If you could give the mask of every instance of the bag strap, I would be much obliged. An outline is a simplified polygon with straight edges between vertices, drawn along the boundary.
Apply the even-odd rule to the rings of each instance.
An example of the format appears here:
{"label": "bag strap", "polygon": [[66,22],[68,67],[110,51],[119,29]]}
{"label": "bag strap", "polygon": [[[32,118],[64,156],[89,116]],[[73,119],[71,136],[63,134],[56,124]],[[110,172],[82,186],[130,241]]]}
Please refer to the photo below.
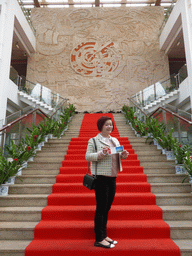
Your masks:
{"label": "bag strap", "polygon": [[[92,138],[94,143],[95,150],[97,153],[97,147],[96,143],[95,138]],[[95,166],[96,167],[95,174],[96,176],[97,174],[97,160]],[[87,170],[87,174],[88,174],[90,162],[88,162]]]}

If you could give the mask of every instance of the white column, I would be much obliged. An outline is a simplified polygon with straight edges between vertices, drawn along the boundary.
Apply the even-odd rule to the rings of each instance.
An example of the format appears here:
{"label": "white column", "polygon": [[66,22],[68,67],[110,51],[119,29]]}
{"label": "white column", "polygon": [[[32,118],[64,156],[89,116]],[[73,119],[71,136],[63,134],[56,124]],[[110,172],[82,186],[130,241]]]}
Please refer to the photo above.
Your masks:
{"label": "white column", "polygon": [[0,77],[0,120],[5,119],[6,115],[7,99],[7,93],[9,86],[8,87],[9,82],[10,64],[11,60],[12,44],[13,37],[14,23],[14,16],[13,5],[12,0],[10,0],[4,1],[0,0],[1,7],[0,24]]}
{"label": "white column", "polygon": [[185,53],[187,66],[188,76],[189,85],[188,89],[190,97],[191,103],[191,110],[192,108],[192,67],[192,0],[185,0],[183,1],[184,5],[181,12],[182,16],[181,14],[183,29],[183,33],[185,49]]}

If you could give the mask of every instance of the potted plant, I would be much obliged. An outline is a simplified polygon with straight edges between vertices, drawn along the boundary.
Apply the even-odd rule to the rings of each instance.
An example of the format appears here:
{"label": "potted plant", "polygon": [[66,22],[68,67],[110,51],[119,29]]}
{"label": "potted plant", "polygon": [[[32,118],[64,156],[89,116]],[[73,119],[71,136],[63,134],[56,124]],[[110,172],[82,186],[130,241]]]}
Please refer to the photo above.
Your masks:
{"label": "potted plant", "polygon": [[182,146],[179,142],[177,143],[176,143],[173,149],[174,155],[175,155],[176,163],[175,169],[177,174],[185,173],[186,171],[184,167],[184,160],[187,154],[187,152],[191,150],[191,146],[190,145],[186,145]]}
{"label": "potted plant", "polygon": [[189,177],[190,180],[189,181],[192,185],[192,156],[191,156],[189,151],[187,151],[186,156],[184,159],[184,167],[187,172],[186,176],[185,177],[182,182],[183,182]]}
{"label": "potted plant", "polygon": [[135,122],[135,126],[136,134],[138,137],[142,136],[146,136],[148,132],[147,133],[146,126],[143,122],[139,121],[141,120],[136,120]]}
{"label": "potted plant", "polygon": [[14,177],[18,171],[19,167],[20,167],[17,163],[18,159],[17,158],[12,161],[13,162],[7,161],[7,160],[3,155],[1,151],[0,153],[0,195],[2,196],[6,196],[8,193],[9,186],[10,182],[8,182],[9,178]]}
{"label": "potted plant", "polygon": [[173,138],[172,133],[173,133],[173,129],[171,129],[169,134],[165,135],[161,130],[160,133],[160,134],[158,138],[157,139],[158,142],[161,147],[166,150],[167,161],[168,160],[174,160],[175,158],[174,154],[173,149],[178,142],[177,142],[176,138]]}

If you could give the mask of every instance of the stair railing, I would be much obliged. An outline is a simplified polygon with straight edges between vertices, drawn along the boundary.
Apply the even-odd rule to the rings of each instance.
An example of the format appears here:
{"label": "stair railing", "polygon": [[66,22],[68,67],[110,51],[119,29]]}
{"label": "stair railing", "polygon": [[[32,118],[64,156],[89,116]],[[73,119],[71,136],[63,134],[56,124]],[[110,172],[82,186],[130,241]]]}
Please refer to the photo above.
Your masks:
{"label": "stair railing", "polygon": [[185,116],[187,116],[190,118],[186,118],[181,115],[182,111],[178,109],[177,112],[179,113],[172,111],[166,107],[164,106],[159,106],[156,110],[149,114],[148,112],[143,110],[139,105],[135,103],[135,101],[130,98],[127,98],[130,102],[129,106],[133,107],[134,110],[137,116],[141,121],[146,120],[147,116],[148,117],[158,118],[160,122],[164,123],[166,126],[166,130],[168,134],[173,127],[173,136],[176,137],[181,144],[192,144],[192,125],[191,116],[189,113],[185,112]]}
{"label": "stair railing", "polygon": [[68,100],[64,99],[53,113],[50,114],[52,115],[47,115],[45,112],[38,108],[33,109],[26,113],[18,117],[14,120],[0,128],[0,147],[4,154],[5,152],[5,146],[9,146],[11,145],[11,141],[12,139],[17,146],[25,136],[25,134],[27,134],[30,132],[26,129],[28,128],[32,128],[32,124],[37,125],[42,122],[46,119],[50,119],[59,120],[60,113],[64,111],[64,110],[67,106],[67,101]]}
{"label": "stair railing", "polygon": [[48,105],[55,109],[56,109],[63,100],[65,100],[59,93],[53,92],[48,88],[38,83],[34,83],[28,80],[23,76],[17,76],[20,78],[17,78],[17,83],[19,90],[25,93],[35,99]]}
{"label": "stair railing", "polygon": [[187,68],[186,64],[184,64],[177,74],[174,74],[169,77],[169,78],[162,81],[159,81],[145,88],[132,96],[131,97],[140,107],[144,107],[149,104],[159,99],[173,91],[178,89],[180,84],[186,79],[188,75],[187,72]]}

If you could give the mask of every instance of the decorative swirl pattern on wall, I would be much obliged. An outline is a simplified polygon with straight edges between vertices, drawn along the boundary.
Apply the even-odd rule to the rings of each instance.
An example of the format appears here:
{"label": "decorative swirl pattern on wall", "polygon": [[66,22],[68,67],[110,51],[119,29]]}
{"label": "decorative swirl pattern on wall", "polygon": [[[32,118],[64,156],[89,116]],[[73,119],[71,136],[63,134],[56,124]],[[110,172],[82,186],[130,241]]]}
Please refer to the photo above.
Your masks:
{"label": "decorative swirl pattern on wall", "polygon": [[119,50],[114,47],[114,43],[113,42],[109,42],[105,44],[100,44],[100,45],[96,42],[86,42],[80,44],[73,49],[71,53],[71,57],[70,59],[72,68],[79,74],[83,75],[81,76],[102,77],[111,78],[117,76],[122,70],[125,64],[125,58],[123,53]]}

